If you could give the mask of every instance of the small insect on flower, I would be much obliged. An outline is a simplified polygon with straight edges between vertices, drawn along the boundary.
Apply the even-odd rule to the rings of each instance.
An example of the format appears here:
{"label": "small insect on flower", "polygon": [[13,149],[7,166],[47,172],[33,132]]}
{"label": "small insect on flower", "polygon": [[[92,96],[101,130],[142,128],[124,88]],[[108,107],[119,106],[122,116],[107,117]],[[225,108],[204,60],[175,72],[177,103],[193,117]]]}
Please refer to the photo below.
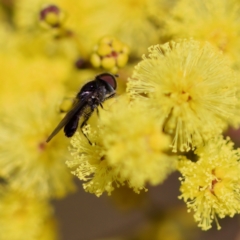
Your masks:
{"label": "small insect on flower", "polygon": [[[48,138],[45,142],[49,142],[64,126],[64,132],[67,137],[72,137],[76,131],[79,123],[79,120],[82,116],[83,120],[80,125],[81,131],[85,125],[95,109],[98,111],[97,107],[100,105],[103,109],[102,103],[106,100],[114,96],[116,92],[117,84],[115,77],[118,75],[113,75],[109,73],[103,73],[96,76],[94,80],[89,82],[84,85],[76,96],[75,101],[73,104],[72,108],[61,121]],[[84,135],[88,140],[91,145],[91,143],[86,134],[82,131]]]}

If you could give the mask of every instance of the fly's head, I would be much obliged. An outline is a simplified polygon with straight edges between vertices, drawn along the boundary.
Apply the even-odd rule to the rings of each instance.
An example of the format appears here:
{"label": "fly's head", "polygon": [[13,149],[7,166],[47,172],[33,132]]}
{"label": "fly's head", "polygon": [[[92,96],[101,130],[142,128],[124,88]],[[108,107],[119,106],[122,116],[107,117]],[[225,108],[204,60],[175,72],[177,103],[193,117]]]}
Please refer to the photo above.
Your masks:
{"label": "fly's head", "polygon": [[97,75],[95,79],[97,83],[99,90],[100,98],[101,98],[103,102],[104,100],[114,96],[116,92],[117,84],[116,79],[115,77],[117,76],[107,73],[102,73],[104,74]]}

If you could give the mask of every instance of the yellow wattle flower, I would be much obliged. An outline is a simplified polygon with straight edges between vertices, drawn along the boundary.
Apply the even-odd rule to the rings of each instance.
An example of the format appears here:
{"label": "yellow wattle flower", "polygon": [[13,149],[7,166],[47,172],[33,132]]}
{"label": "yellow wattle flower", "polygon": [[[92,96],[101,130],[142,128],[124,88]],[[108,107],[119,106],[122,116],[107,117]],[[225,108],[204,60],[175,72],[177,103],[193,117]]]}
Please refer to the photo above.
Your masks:
{"label": "yellow wattle flower", "polygon": [[233,67],[237,67],[239,70],[240,64],[239,57],[240,49],[239,45],[240,29],[240,19],[239,15],[240,3],[234,0],[223,0],[219,1],[213,0],[197,0],[193,1],[189,0],[179,0],[170,15],[166,20],[166,28],[169,34],[173,36],[174,39],[192,37],[197,40],[207,41],[220,50],[229,58]]}
{"label": "yellow wattle flower", "polygon": [[63,197],[74,189],[74,185],[71,174],[68,172],[64,162],[64,157],[67,152],[67,139],[60,134],[53,139],[50,143],[46,143],[46,139],[60,120],[59,112],[57,114],[57,107],[62,95],[51,93],[47,94],[37,93],[27,95],[25,94],[24,98],[17,103],[7,111],[1,113],[0,140],[0,173],[2,177],[6,178],[11,188],[30,196],[41,198]]}
{"label": "yellow wattle flower", "polygon": [[174,157],[170,157],[165,153],[169,150],[170,138],[163,133],[158,119],[145,108],[143,104],[130,104],[126,98],[120,97],[108,107],[106,111],[101,111],[101,119],[99,124],[102,129],[103,138],[102,143],[106,150],[106,154],[109,165],[118,168],[120,176],[127,181],[130,187],[134,189],[135,192],[145,188],[147,183],[151,185],[161,184],[171,172],[175,170],[176,164],[176,160]]}
{"label": "yellow wattle flower", "polygon": [[197,162],[192,162],[184,157],[181,156],[178,169],[182,175],[180,179],[181,183],[180,191],[183,194],[179,197],[185,201],[189,210],[194,212],[194,217],[200,227],[204,230],[210,229],[214,220],[217,224],[218,229],[221,228],[218,222],[217,218],[223,218],[226,216],[232,217],[236,214],[240,213],[239,197],[240,195],[240,186],[239,184],[240,178],[239,174],[240,168],[239,160],[240,156],[240,149],[234,150],[233,148],[233,144],[229,139],[224,140],[221,137],[217,138],[211,139],[205,144],[198,148],[196,152],[199,158]]}
{"label": "yellow wattle flower", "polygon": [[72,159],[69,159],[66,163],[68,167],[72,169],[72,174],[76,175],[79,179],[84,181],[83,187],[86,191],[94,194],[99,197],[105,192],[110,195],[114,188],[119,186],[119,185],[123,184],[122,180],[119,178],[115,170],[110,166],[105,158],[105,149],[98,143],[100,142],[99,135],[95,130],[94,132],[88,124],[84,130],[87,135],[91,138],[93,145],[90,145],[88,141],[81,135],[77,131],[71,139],[71,144],[69,150],[72,156]]}
{"label": "yellow wattle flower", "polygon": [[156,45],[149,48],[149,55],[143,57],[143,60],[136,66],[132,76],[128,81],[127,90],[131,98],[142,102],[146,102],[153,111],[158,115],[160,122],[164,121],[164,131],[172,136],[172,145],[173,151],[181,150],[185,152],[201,143],[206,139],[222,131],[227,124],[231,124],[235,125],[239,124],[239,100],[237,97],[238,86],[237,79],[224,56],[209,44],[191,40],[180,40],[177,42],[171,42],[161,45]]}
{"label": "yellow wattle flower", "polygon": [[93,145],[90,145],[85,138],[81,138],[78,133],[72,138],[70,150],[74,158],[67,161],[67,165],[73,169],[73,174],[77,176],[82,180],[87,181],[84,185],[85,190],[89,192],[94,193],[99,197],[105,190],[109,194],[118,186],[126,183],[136,192],[146,188],[146,184],[156,185],[163,182],[168,175],[176,169],[176,158],[170,157],[164,152],[168,150],[169,144],[169,138],[161,132],[161,126],[158,120],[151,114],[146,115],[141,111],[139,106],[128,106],[129,102],[121,97],[117,100],[108,101],[104,106],[104,110],[100,111],[101,118],[99,120],[99,125],[97,129],[86,128],[85,130],[89,138]]}
{"label": "yellow wattle flower", "polygon": [[58,235],[56,231],[56,221],[53,216],[53,210],[47,202],[40,200],[36,198],[29,198],[17,192],[4,189],[4,192],[1,192],[0,197],[0,239],[5,240],[23,240],[53,240],[57,239]]}

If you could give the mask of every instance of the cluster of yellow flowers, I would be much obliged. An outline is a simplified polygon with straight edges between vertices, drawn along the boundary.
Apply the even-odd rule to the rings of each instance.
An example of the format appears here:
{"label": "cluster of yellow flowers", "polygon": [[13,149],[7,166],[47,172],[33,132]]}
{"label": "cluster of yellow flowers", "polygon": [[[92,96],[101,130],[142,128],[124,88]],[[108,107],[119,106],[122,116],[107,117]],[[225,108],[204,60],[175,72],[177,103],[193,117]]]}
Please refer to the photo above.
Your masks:
{"label": "cluster of yellow flowers", "polygon": [[128,100],[123,97],[120,97],[110,105],[107,109],[100,112],[101,119],[98,123],[97,129],[92,130],[90,127],[85,130],[94,144],[90,145],[84,138],[77,133],[71,140],[72,145],[70,149],[74,159],[67,161],[67,165],[75,170],[72,172],[82,180],[89,181],[83,185],[86,191],[94,193],[99,196],[105,191],[110,194],[116,186],[127,183],[136,193],[144,189],[147,182],[153,185],[161,183],[172,170],[176,169],[176,158],[168,156],[166,152],[170,143],[170,139],[162,133],[159,123],[152,113],[146,115],[138,105],[128,106]]}
{"label": "cluster of yellow flowers", "polygon": [[[240,212],[240,149],[234,149],[234,144],[229,138],[224,139],[223,134],[229,126],[240,127],[240,80],[239,76],[240,2],[233,0],[197,0],[193,3],[189,0],[179,0],[175,1],[159,0],[90,1],[56,0],[50,3],[46,0],[14,0],[9,3],[0,0],[0,48],[1,70],[0,110],[0,239],[45,239],[57,239],[56,226],[49,200],[56,198],[62,198],[75,189],[73,181],[73,174],[82,180],[85,191],[99,196],[106,192],[109,196],[118,187],[124,185],[136,192],[147,191],[148,185],[159,185],[174,171],[180,171],[181,194],[180,198],[185,201],[188,209],[194,211],[194,219],[203,230],[211,228],[214,219],[220,229],[218,218],[231,217]],[[63,102],[70,97],[70,105],[75,94],[86,81],[93,80],[98,73],[107,71],[119,75],[117,81],[118,87],[116,97],[106,101],[83,129],[84,135],[79,130],[70,140],[61,133],[47,144],[46,139],[62,117],[61,109]],[[188,151],[192,151],[196,159],[186,158]],[[90,138],[92,145],[84,136]]]}

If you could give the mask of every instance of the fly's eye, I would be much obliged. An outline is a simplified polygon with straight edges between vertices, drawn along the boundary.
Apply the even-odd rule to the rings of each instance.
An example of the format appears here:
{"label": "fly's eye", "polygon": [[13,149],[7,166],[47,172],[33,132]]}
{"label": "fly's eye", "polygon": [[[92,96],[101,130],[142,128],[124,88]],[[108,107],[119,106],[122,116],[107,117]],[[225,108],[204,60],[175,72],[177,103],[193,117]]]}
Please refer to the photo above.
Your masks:
{"label": "fly's eye", "polygon": [[104,73],[99,75],[98,74],[97,78],[102,80],[106,82],[110,85],[111,85],[114,90],[117,88],[117,83],[115,78],[114,75],[108,73]]}

